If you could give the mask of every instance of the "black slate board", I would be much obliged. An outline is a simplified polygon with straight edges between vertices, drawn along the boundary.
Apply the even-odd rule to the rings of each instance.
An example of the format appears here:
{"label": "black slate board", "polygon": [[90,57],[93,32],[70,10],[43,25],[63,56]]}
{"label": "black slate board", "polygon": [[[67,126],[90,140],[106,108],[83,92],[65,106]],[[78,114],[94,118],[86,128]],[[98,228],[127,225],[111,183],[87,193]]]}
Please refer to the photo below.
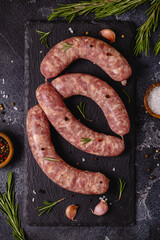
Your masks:
{"label": "black slate board", "polygon": [[[134,189],[135,182],[134,175],[134,140],[135,136],[134,125],[135,97],[135,86],[134,71],[130,78],[126,87],[125,87],[109,78],[107,74],[97,66],[88,61],[80,59],[74,62],[68,68],[64,70],[62,74],[69,72],[78,72],[87,73],[98,77],[110,84],[118,93],[122,99],[128,111],[131,122],[131,132],[125,137],[126,149],[123,154],[117,157],[97,157],[83,152],[72,146],[65,140],[51,126],[51,131],[54,145],[58,154],[69,164],[82,170],[99,171],[103,173],[110,178],[110,187],[108,192],[104,196],[108,199],[109,211],[106,215],[99,217],[92,214],[91,211],[99,201],[99,196],[89,196],[72,193],[59,187],[50,180],[42,171],[34,159],[28,145],[27,137],[25,132],[25,157],[24,198],[24,217],[29,225],[79,226],[112,225],[133,225],[135,220]],[[49,37],[49,45],[52,46],[60,41],[69,37],[83,35],[87,31],[89,36],[101,39],[107,42],[99,33],[100,29],[109,28],[114,30],[116,34],[116,42],[111,44],[124,55],[131,65],[133,70],[134,61],[133,54],[134,32],[134,27],[131,23],[123,22],[79,22],[67,23],[62,21],[53,23],[43,22],[28,22],[25,34],[25,119],[29,108],[37,104],[35,95],[35,91],[38,86],[44,82],[44,78],[41,74],[39,69],[41,61],[46,54],[48,50],[45,46],[40,44],[39,37],[35,30],[46,31],[53,31]],[[77,119],[81,119],[82,123],[96,131],[102,132],[108,134],[115,135],[109,128],[105,118],[100,108],[91,100],[85,97],[79,96],[75,96],[65,100],[67,106]],[[45,214],[38,218],[36,207],[41,206],[44,200],[51,201],[55,201],[64,197],[67,199],[55,207],[50,214]],[[74,203],[80,206],[76,218],[77,221],[71,221],[65,217],[65,210],[67,206]],[[122,198],[119,202],[114,202],[118,197],[118,187],[117,183],[119,178],[125,179],[127,185]],[[86,103],[86,116],[94,121],[92,123],[85,121],[80,114],[75,106],[82,101]],[[127,97],[122,90],[123,88],[129,94],[131,101],[130,105]],[[70,26],[74,32],[73,35],[69,30]],[[85,159],[84,163],[81,158]],[[125,37],[121,37],[122,33]]]}

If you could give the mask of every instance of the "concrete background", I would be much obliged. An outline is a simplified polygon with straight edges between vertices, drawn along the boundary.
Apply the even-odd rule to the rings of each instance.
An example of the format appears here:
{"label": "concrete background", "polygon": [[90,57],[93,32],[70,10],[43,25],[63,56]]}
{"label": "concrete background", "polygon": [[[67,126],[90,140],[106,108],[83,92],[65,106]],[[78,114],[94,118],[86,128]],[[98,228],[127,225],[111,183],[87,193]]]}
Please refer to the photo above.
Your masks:
{"label": "concrete background", "polygon": [[[160,197],[160,153],[156,153],[156,149],[160,149],[160,121],[148,115],[143,104],[143,97],[147,88],[153,83],[160,80],[160,54],[156,58],[151,51],[146,58],[143,54],[136,58],[136,106],[136,156],[135,160],[136,176],[136,225],[131,227],[96,227],[92,228],[82,227],[30,227],[22,222],[26,235],[27,239],[40,240],[63,239],[67,240],[71,239],[104,240],[154,240],[159,239],[160,233],[160,207],[159,203]],[[8,134],[14,140],[15,150],[14,160],[6,167],[0,170],[0,192],[3,192],[8,173],[8,171],[14,171],[16,196],[19,203],[20,215],[22,210],[23,172],[23,144],[24,116],[23,112],[24,106],[23,98],[24,94],[24,37],[25,25],[28,20],[45,20],[49,13],[51,8],[56,8],[57,2],[65,3],[76,2],[72,0],[60,1],[42,0],[0,0],[0,103],[4,105],[5,109],[5,115],[0,117],[6,121],[0,124],[0,130]],[[137,27],[144,23],[147,18],[145,12],[147,5],[117,16],[107,18],[113,20],[118,20],[134,22]],[[0,239],[5,240],[13,239],[11,236],[11,228],[4,222],[4,217],[0,213]],[[160,33],[160,29],[158,29],[150,43],[152,48]],[[93,14],[86,17],[80,17],[84,19],[93,19]],[[151,168],[151,173],[147,173],[147,168]],[[16,103],[15,107],[11,106],[12,101]],[[153,175],[156,177],[152,180],[149,175]],[[148,154],[148,158],[145,158],[145,154]]]}

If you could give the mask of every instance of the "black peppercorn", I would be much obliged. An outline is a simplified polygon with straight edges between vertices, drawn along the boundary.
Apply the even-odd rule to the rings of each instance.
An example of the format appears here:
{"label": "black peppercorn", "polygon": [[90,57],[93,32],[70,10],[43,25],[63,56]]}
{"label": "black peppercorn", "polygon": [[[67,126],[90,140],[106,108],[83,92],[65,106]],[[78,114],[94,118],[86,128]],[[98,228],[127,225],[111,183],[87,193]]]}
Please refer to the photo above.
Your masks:
{"label": "black peppercorn", "polygon": [[65,117],[65,121],[68,121],[68,117]]}

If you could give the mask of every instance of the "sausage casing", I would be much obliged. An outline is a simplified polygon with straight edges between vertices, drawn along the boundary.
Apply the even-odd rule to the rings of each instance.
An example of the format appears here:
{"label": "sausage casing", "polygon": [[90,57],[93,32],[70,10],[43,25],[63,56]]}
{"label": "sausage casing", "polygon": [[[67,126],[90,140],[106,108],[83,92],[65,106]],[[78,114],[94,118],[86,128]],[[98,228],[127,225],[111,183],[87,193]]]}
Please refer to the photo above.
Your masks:
{"label": "sausage casing", "polygon": [[[109,179],[102,174],[98,172],[82,171],[78,169],[72,167],[65,162],[60,158],[56,152],[54,147],[51,141],[50,134],[50,130],[49,123],[44,113],[38,104],[37,106],[31,108],[28,113],[27,118],[27,131],[29,144],[34,157],[41,168],[46,175],[54,182],[63,188],[73,192],[84,194],[102,194],[106,192],[109,186]],[[59,161],[48,161],[42,157],[48,157]]]}
{"label": "sausage casing", "polygon": [[52,81],[52,85],[58,92],[63,98],[68,98],[74,95],[82,95],[86,96],[90,98],[97,103],[102,110],[105,116],[112,131],[117,134],[121,136],[122,136],[128,133],[130,129],[130,122],[128,114],[124,105],[120,98],[114,89],[109,85],[105,82],[96,77],[87,74],[77,73],[74,73],[70,74],[66,74],[59,77],[58,77]]}
{"label": "sausage casing", "polygon": [[43,60],[40,68],[42,73],[47,79],[55,77],[61,73],[67,66],[75,60],[81,58],[89,60],[96,64],[104,70],[113,80],[118,81],[123,81],[129,78],[132,72],[131,67],[123,56],[114,48],[108,44],[100,40],[89,37],[81,36],[79,37],[75,37],[69,38],[55,45],[47,54]]}
{"label": "sausage casing", "polygon": [[[36,96],[39,104],[45,113],[48,119],[58,132],[63,137],[74,146],[88,153],[101,156],[116,156],[120,154],[124,151],[124,141],[120,138],[96,132],[88,128],[78,121],[71,113],[65,105],[62,99],[56,90],[55,90],[50,83],[46,83],[38,87],[36,91]],[[91,139],[85,145],[83,139]]]}

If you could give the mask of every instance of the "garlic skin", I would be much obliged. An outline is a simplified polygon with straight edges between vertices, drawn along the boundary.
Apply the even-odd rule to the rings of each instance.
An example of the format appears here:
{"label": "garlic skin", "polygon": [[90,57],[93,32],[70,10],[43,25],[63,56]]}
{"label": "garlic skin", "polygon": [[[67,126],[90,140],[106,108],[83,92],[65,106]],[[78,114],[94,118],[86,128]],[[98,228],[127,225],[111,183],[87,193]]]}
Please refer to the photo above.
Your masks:
{"label": "garlic skin", "polygon": [[127,82],[127,80],[123,80],[122,82],[121,80],[121,84],[124,86],[126,86]]}
{"label": "garlic skin", "polygon": [[70,205],[66,208],[66,216],[73,221],[77,213],[77,208],[79,207],[74,204]]}
{"label": "garlic skin", "polygon": [[101,216],[107,213],[108,209],[108,205],[105,199],[104,201],[103,198],[97,206],[96,204],[96,208],[95,206],[94,211],[92,211],[93,214],[99,216]]}
{"label": "garlic skin", "polygon": [[115,42],[116,36],[115,32],[113,30],[109,29],[104,29],[100,31],[101,35],[105,38],[109,40],[110,40],[111,44],[113,42]]}

